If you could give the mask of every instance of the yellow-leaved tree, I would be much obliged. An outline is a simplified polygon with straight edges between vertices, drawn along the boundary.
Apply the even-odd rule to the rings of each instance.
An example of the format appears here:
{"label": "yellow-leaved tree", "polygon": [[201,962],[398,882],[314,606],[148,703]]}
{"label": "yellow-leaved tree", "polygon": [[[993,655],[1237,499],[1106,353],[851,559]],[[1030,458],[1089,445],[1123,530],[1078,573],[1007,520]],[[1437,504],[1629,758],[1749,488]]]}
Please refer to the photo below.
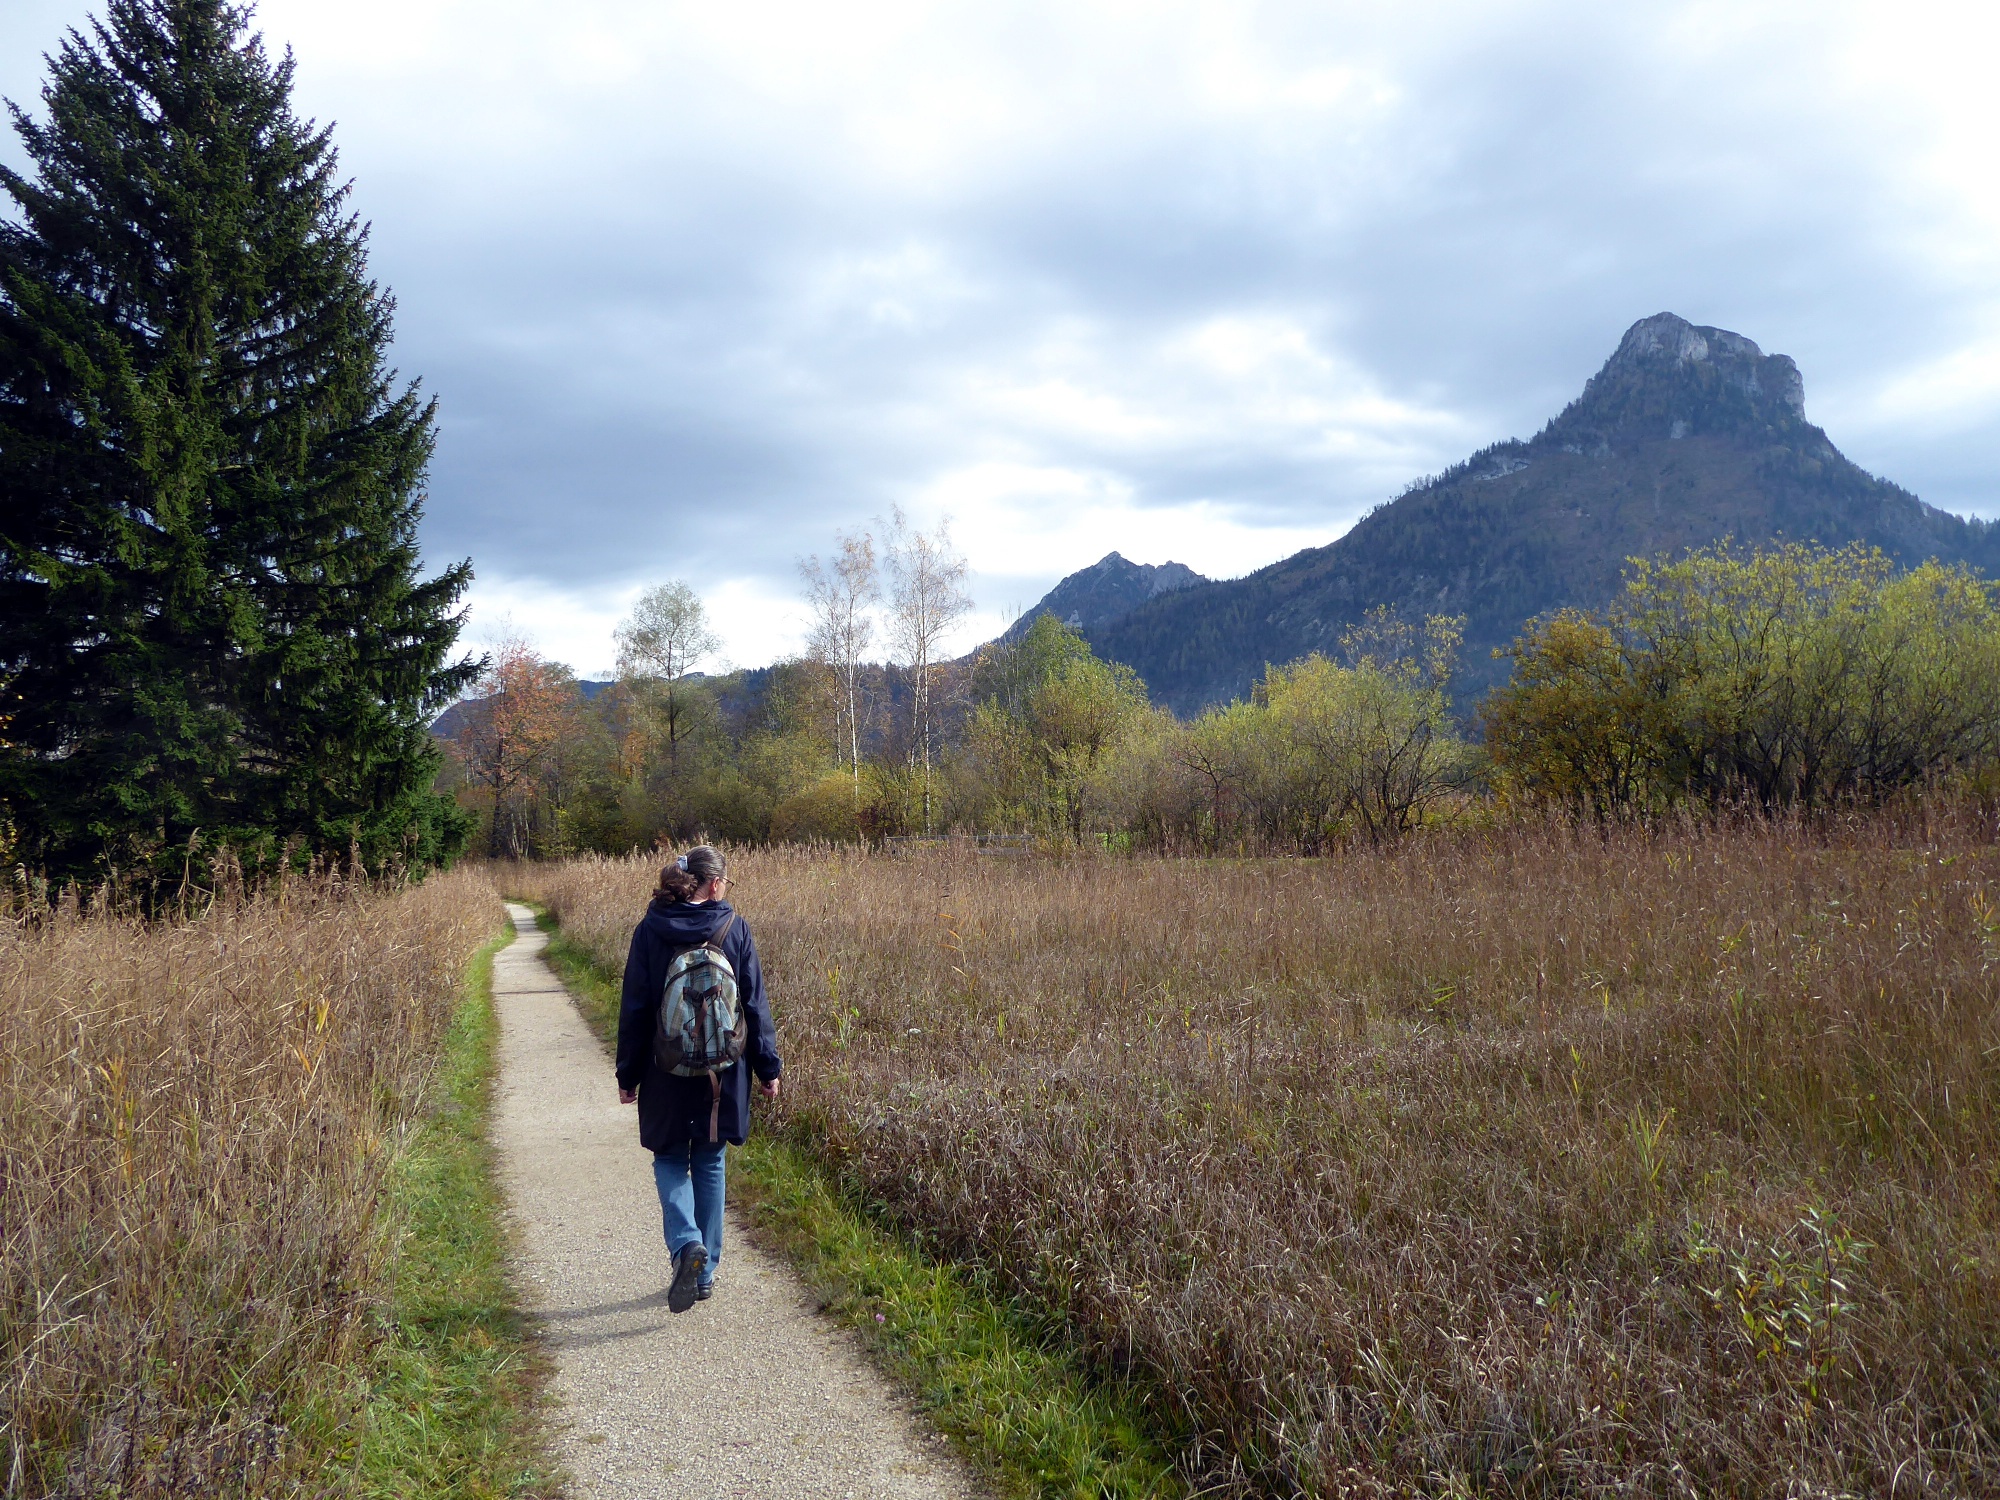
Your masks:
{"label": "yellow-leaved tree", "polygon": [[1484,708],[1488,747],[1503,790],[1600,816],[1639,814],[1688,798],[1811,808],[1850,798],[1871,800],[1938,775],[1976,768],[2000,752],[2000,604],[1994,586],[1962,567],[1930,562],[1902,572],[1879,549],[1796,544],[1745,552],[1726,543],[1666,564],[1633,560],[1624,596],[1601,617],[1567,611],[1533,625],[1513,646],[1514,675]]}

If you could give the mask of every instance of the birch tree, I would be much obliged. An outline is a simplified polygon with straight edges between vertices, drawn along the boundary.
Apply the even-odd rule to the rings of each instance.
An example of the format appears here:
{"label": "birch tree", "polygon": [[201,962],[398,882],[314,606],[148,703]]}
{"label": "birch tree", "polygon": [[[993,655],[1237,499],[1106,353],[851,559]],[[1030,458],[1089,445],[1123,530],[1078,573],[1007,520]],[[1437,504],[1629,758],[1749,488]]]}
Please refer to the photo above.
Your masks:
{"label": "birch tree", "polygon": [[616,629],[619,675],[633,695],[653,716],[665,733],[669,763],[677,765],[680,745],[698,725],[702,704],[688,678],[698,665],[718,651],[721,642],[709,626],[705,607],[689,585],[677,579],[643,593],[629,616]]}
{"label": "birch tree", "polygon": [[839,553],[824,563],[817,555],[799,564],[813,618],[808,648],[809,654],[834,673],[841,697],[840,717],[845,726],[856,809],[860,806],[859,747],[860,700],[859,677],[865,654],[873,639],[875,623],[870,609],[880,600],[879,570],[873,536],[866,532],[838,536]]}
{"label": "birch tree", "polygon": [[942,519],[931,534],[913,528],[899,508],[892,512],[887,557],[891,588],[890,640],[900,664],[909,672],[911,684],[911,759],[921,775],[923,830],[928,834],[932,827],[932,768],[935,733],[934,676],[944,640],[972,607],[964,586],[969,566],[950,541],[948,518]]}

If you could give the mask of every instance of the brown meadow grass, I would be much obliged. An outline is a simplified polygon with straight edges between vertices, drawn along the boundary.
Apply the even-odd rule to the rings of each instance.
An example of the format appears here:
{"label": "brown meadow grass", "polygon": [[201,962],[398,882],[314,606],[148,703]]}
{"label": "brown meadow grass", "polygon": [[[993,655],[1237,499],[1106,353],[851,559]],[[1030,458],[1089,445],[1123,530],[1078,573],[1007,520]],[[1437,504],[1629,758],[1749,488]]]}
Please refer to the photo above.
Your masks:
{"label": "brown meadow grass", "polygon": [[316,1494],[348,1488],[369,1326],[393,1249],[378,1217],[384,1173],[399,1137],[417,1117],[473,951],[499,929],[503,913],[484,878],[464,873],[385,895],[328,882],[295,882],[254,899],[222,902],[196,920],[149,924],[69,909],[0,925],[0,1479],[6,1495]]}
{"label": "brown meadow grass", "polygon": [[[950,1255],[985,1262],[1107,1366],[1142,1372],[1185,1443],[1188,1476],[1217,1493],[1824,1496],[2000,1494],[2000,860],[1989,821],[1971,811],[1826,823],[1690,823],[1647,832],[1524,826],[1300,862],[988,858],[966,852],[740,851],[734,898],[758,934],[788,1064],[781,1129],[886,1211]],[[512,881],[616,966],[656,873],[653,860],[592,860],[518,869]]]}

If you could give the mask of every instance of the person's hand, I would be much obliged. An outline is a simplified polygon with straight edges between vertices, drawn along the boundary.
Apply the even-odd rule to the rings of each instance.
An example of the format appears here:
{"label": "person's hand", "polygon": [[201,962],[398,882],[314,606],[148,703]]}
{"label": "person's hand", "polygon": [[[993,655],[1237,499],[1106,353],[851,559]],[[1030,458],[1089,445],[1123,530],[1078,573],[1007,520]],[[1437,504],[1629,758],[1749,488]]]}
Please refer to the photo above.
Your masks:
{"label": "person's hand", "polygon": [[782,1078],[775,1078],[767,1081],[763,1080],[757,1080],[757,1086],[760,1093],[767,1098],[775,1099],[779,1096]]}
{"label": "person's hand", "polygon": [[635,1103],[637,1098],[637,1091],[625,1089],[621,1087],[618,1091],[620,1105],[630,1105]]}

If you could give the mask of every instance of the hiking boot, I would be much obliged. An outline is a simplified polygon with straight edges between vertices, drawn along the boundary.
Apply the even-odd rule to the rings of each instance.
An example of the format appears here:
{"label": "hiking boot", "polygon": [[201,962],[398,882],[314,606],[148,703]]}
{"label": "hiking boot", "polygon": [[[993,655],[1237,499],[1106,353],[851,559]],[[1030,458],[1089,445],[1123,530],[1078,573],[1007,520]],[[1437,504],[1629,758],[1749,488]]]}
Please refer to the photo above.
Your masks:
{"label": "hiking boot", "polygon": [[683,1247],[677,1258],[674,1276],[668,1292],[668,1304],[670,1311],[677,1314],[688,1310],[700,1295],[699,1283],[707,1261],[706,1247],[698,1241]]}
{"label": "hiking boot", "polygon": [[714,1295],[714,1287],[712,1282],[705,1282],[698,1285],[696,1292],[696,1301],[709,1300]]}

